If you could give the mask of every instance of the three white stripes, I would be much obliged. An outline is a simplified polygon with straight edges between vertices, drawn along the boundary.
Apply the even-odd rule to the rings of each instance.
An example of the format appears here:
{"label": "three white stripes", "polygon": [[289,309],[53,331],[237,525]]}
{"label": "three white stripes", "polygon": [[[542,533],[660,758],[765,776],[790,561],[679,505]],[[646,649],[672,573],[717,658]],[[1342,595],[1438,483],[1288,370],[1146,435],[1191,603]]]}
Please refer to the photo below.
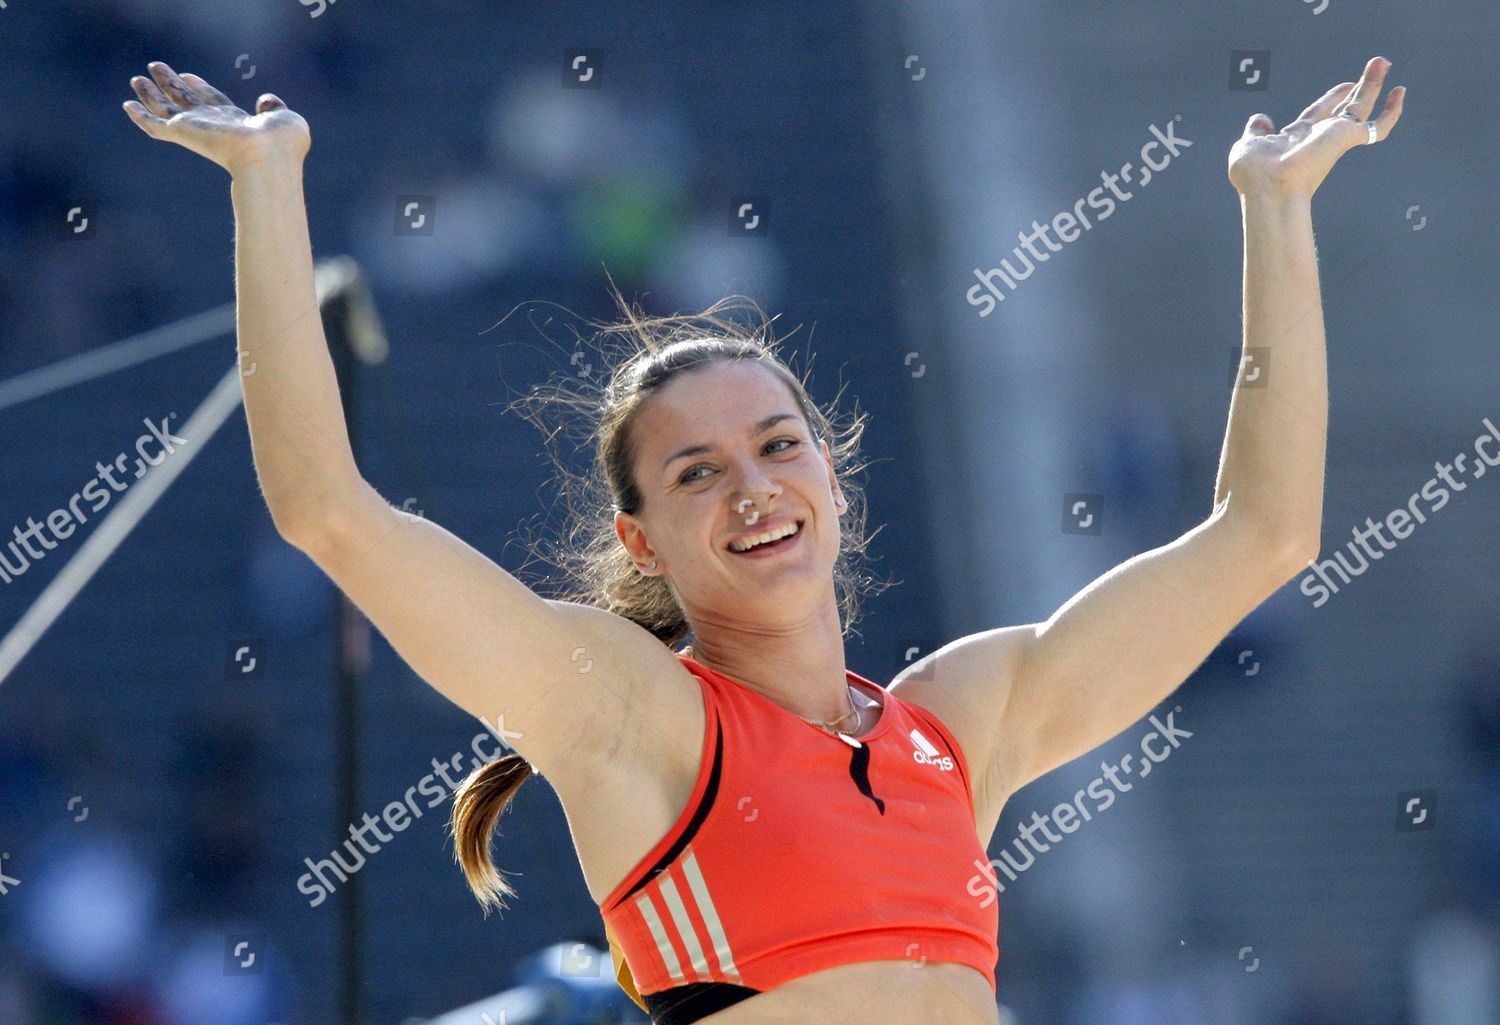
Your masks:
{"label": "three white stripes", "polygon": [[[709,893],[694,853],[690,849],[681,866],[691,895],[703,920],[714,946],[714,953],[723,974],[737,984],[740,980],[720,917]],[[709,968],[705,954],[678,888],[670,877],[662,875],[660,889],[675,928],[689,954],[692,968],[699,981],[709,981]],[[642,893],[634,901],[651,932],[670,977],[675,982],[685,981],[682,967],[663,923],[647,893]]]}

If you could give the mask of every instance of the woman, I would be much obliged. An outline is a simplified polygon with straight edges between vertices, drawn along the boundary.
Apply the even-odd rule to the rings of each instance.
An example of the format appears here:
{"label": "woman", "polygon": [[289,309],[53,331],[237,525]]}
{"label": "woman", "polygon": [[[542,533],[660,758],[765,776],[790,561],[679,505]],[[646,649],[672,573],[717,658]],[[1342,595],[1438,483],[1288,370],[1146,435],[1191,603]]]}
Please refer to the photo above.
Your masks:
{"label": "woman", "polygon": [[1358,82],[1336,85],[1280,131],[1258,113],[1230,152],[1228,174],[1241,199],[1245,244],[1244,343],[1248,359],[1274,349],[1274,377],[1262,387],[1234,389],[1212,513],[1176,541],[1132,558],[1086,587],[1045,622],[991,630],[952,641],[881,687],[845,668],[843,636],[853,597],[847,559],[864,545],[858,495],[846,472],[860,428],[841,436],[762,337],[712,317],[642,320],[627,308],[622,331],[639,347],[588,406],[598,417],[598,479],[611,507],[577,529],[591,539],[578,556],[581,601],[545,600],[440,526],[389,505],[362,479],[351,453],[315,297],[300,174],[311,141],[306,122],[269,93],[248,114],[204,80],[153,62],[125,110],[148,135],[188,147],[231,172],[240,350],[257,368],[243,383],[256,469],[277,528],[358,604],[420,676],[471,714],[503,725],[517,752],[474,772],[455,797],[454,826],[462,869],[486,907],[511,892],[488,858],[489,835],[499,812],[532,769],[548,777],[566,810],[584,875],[610,934],[619,981],[660,1023],[905,1022],[994,1025],[997,910],[971,886],[1006,799],[1019,788],[1120,733],[1168,696],[1238,622],[1318,552],[1327,410],[1324,337],[1310,211],[1311,196],[1344,151],[1385,138],[1399,119],[1405,89],[1393,90],[1378,121],[1367,123],[1390,62],[1374,58]]}

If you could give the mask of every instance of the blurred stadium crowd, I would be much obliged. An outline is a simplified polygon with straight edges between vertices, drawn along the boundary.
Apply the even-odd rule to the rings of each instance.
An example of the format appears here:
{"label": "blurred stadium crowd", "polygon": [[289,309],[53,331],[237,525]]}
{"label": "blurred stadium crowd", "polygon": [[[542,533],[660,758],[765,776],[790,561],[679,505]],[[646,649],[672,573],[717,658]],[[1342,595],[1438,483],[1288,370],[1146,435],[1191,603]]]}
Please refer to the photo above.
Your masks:
{"label": "blurred stadium crowd", "polygon": [[[225,176],[199,159],[144,138],[119,108],[149,59],[203,75],[245,105],[273,90],[312,123],[307,192],[316,256],[351,253],[368,271],[393,344],[389,364],[371,372],[364,470],[394,502],[411,501],[512,569],[509,528],[534,513],[546,472],[531,428],[499,413],[504,399],[551,372],[589,374],[559,311],[608,316],[604,271],[656,312],[701,309],[733,291],[817,324],[818,393],[831,397],[841,365],[866,376],[854,390],[877,417],[870,455],[905,457],[901,260],[890,254],[894,223],[880,203],[878,135],[897,114],[875,109],[858,64],[827,60],[881,12],[767,3],[752,11],[684,2],[648,7],[332,2],[313,20],[310,3],[227,0],[107,0],[78,6],[14,0],[0,11],[0,50],[7,73],[0,120],[0,380],[208,309],[232,298],[231,221]],[[236,418],[14,676],[0,685],[0,1024],[15,1025],[307,1025],[334,1021],[334,915],[308,906],[292,883],[335,839],[327,730],[332,592],[319,572],[276,537],[258,497],[242,422]],[[1273,910],[1322,955],[1289,964],[1273,940],[1255,941],[1214,901],[1107,940],[1112,887],[1137,879],[1192,895],[1214,892],[1202,874],[1176,879],[1220,806],[1206,781],[1194,792],[1206,816],[1175,837],[1175,858],[1129,840],[1128,811],[1095,828],[1087,893],[1049,905],[1037,869],[1003,896],[999,998],[1016,1025],[1496,1025],[1500,1014],[1500,652],[1492,608],[1457,654],[1412,686],[1441,690],[1443,717],[1409,724],[1398,706],[1363,711],[1364,743],[1410,728],[1442,732],[1451,746],[1429,780],[1442,830],[1394,834],[1430,846],[1417,881],[1426,910],[1378,937],[1396,974],[1376,978],[1341,957],[1356,920],[1317,894]],[[534,955],[553,944],[602,942],[555,800],[537,785],[517,802],[496,845],[499,865],[520,871],[518,907],[487,922],[464,890],[436,813],[371,861],[366,936],[367,1023],[420,1022],[516,984],[550,993]],[[1,414],[0,515],[8,525],[55,506],[93,462],[119,449],[143,415],[189,411],[234,358],[228,337]],[[1140,536],[1198,506],[1201,488],[1176,427],[1146,401],[1121,400],[1091,462]],[[364,749],[368,803],[402,790],[473,727],[381,647],[371,672]],[[880,600],[863,640],[929,633],[938,580],[896,543],[894,564],[910,582]],[[1290,624],[1307,603],[1284,595],[1248,620],[1232,645],[1315,667]],[[888,478],[873,489],[873,519],[900,537],[926,537],[945,509]],[[1228,658],[1200,670],[1191,721],[1234,713],[1245,674]],[[65,549],[0,591],[6,630],[69,557]],[[620,1002],[515,1009],[535,1022],[604,1022]],[[256,637],[266,662],[250,681],[220,670],[229,644]],[[565,85],[564,52],[593,46],[604,89]],[[851,666],[890,678],[897,659],[881,644],[851,648]],[[1207,741],[1172,764],[1170,775],[1215,779]],[[1002,822],[991,851],[1010,841],[1013,816],[1049,805],[1026,792]],[[747,236],[733,221],[749,198],[773,230]],[[1141,813],[1189,792],[1182,778],[1139,800]],[[430,217],[430,236],[401,223],[411,196]],[[1281,789],[1259,804],[1259,827],[1274,831]],[[1116,843],[1121,861],[1150,852],[1136,869],[1109,874]],[[1236,775],[1275,774],[1274,750]],[[93,230],[72,232],[78,207]]]}

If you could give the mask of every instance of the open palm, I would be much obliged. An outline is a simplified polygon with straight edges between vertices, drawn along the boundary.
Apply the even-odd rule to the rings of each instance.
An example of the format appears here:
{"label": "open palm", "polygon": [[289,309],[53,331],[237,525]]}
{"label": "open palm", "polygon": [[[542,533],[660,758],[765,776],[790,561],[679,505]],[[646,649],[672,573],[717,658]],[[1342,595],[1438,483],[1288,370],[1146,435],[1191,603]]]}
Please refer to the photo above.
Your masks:
{"label": "open palm", "polygon": [[310,147],[310,133],[306,121],[272,93],[260,95],[254,115],[238,107],[225,94],[195,74],[179,75],[163,62],[153,62],[147,66],[152,78],[137,75],[130,82],[140,100],[123,102],[123,107],[135,123],[154,138],[175,142],[231,171],[277,154],[301,160]]}
{"label": "open palm", "polygon": [[[1297,119],[1277,131],[1268,116],[1256,113],[1247,123],[1246,130],[1230,151],[1228,173],[1232,184],[1243,195],[1289,195],[1311,197],[1342,154],[1371,140],[1365,122],[1370,116],[1391,63],[1380,56],[1369,60],[1358,83],[1342,82],[1305,109]],[[1375,141],[1384,141],[1400,118],[1406,90],[1404,85],[1391,90],[1380,117],[1373,122],[1376,130]]]}

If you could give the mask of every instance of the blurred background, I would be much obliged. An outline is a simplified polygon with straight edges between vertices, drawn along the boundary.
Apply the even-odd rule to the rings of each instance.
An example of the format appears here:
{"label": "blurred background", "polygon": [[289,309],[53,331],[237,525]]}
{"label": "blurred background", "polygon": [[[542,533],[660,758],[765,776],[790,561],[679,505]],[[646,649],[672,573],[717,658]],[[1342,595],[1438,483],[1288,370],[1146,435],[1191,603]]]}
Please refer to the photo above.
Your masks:
{"label": "blurred background", "polygon": [[[1100,572],[1188,531],[1209,513],[1239,339],[1242,228],[1225,158],[1252,113],[1280,124],[1379,53],[1411,95],[1392,139],[1344,157],[1314,201],[1332,393],[1322,557],[1356,565],[1351,532],[1403,505],[1460,452],[1472,455],[1444,507],[1319,603],[1295,580],[1251,615],[1159,710],[1192,735],[1109,808],[1003,882],[998,993],[1007,1021],[1024,1025],[1495,1025],[1500,1002],[1500,483],[1477,478],[1474,442],[1500,419],[1491,43],[1500,24],[1493,4],[1230,3],[1013,5],[968,0],[540,5],[348,0],[100,0],[84,6],[8,0],[0,20],[0,529],[24,533],[164,420],[177,432],[232,365],[233,229],[227,174],[206,160],[144,136],[119,107],[151,59],[203,75],[245,107],[274,90],[313,127],[305,186],[315,258],[349,255],[364,268],[390,344],[388,359],[360,370],[361,470],[385,497],[440,522],[514,573],[528,561],[519,533],[538,524],[551,472],[537,432],[504,404],[554,376],[599,373],[567,325],[611,314],[606,273],[652,313],[697,312],[728,293],[746,293],[777,314],[798,370],[811,362],[814,398],[864,410],[875,571],[900,582],[870,601],[848,644],[849,667],[884,683],[911,657],[970,632],[1043,619]],[[315,899],[307,874],[349,835],[337,798],[334,589],[272,526],[253,472],[242,409],[238,408],[0,686],[0,1021],[8,1025],[310,1025],[345,1021],[340,908],[347,886]],[[517,1022],[633,1021],[597,953],[604,938],[552,790],[533,782],[502,821],[495,857],[521,894],[503,915],[483,918],[454,863],[439,803],[360,865],[359,1022],[410,1025],[561,974],[578,1002],[502,1008]],[[377,636],[360,694],[358,807],[375,815],[454,757],[470,763],[475,723],[413,674]],[[1018,832],[1138,747],[1146,721],[1012,797],[990,850],[1016,858]],[[1154,149],[1152,178],[1120,181],[1111,213],[1031,265],[1016,238],[1077,204],[1170,129],[1178,150]],[[198,343],[31,397],[2,383],[143,333]],[[97,517],[2,578],[0,631],[11,631],[98,527]],[[569,955],[604,968],[590,996]]]}

